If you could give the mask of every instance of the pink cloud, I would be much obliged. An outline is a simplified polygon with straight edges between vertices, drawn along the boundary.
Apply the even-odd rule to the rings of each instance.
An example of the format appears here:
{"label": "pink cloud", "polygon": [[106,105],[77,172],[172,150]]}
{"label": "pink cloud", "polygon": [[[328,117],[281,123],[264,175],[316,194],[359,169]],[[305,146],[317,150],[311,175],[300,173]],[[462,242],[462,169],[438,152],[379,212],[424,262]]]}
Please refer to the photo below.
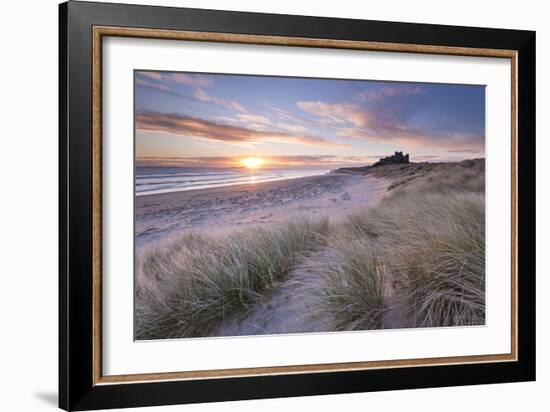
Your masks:
{"label": "pink cloud", "polygon": [[305,134],[291,133],[269,130],[257,130],[250,128],[214,122],[192,117],[175,114],[168,114],[153,112],[138,112],[136,115],[136,129],[140,131],[161,132],[182,136],[200,138],[231,143],[258,143],[274,141],[281,142],[299,144],[305,144],[326,147],[347,147],[347,145],[332,142],[320,137]]}
{"label": "pink cloud", "polygon": [[213,83],[212,79],[208,76],[196,74],[179,73],[163,72],[158,72],[142,71],[138,72],[141,76],[144,76],[157,81],[170,81],[194,87],[210,87]]}
{"label": "pink cloud", "polygon": [[302,110],[312,115],[326,119],[339,124],[351,123],[359,127],[366,127],[370,124],[372,120],[368,112],[362,109],[358,104],[338,103],[333,104],[320,101],[300,101],[295,104]]}
{"label": "pink cloud", "polygon": [[338,135],[345,138],[362,139],[373,142],[397,144],[409,148],[417,148],[445,149],[459,152],[466,151],[474,151],[478,152],[484,150],[484,143],[485,139],[483,135],[459,133],[439,133],[436,131],[429,132],[414,128],[408,128],[401,125],[396,125],[392,127],[390,126],[382,130],[371,131],[357,128],[345,128],[337,132]]}
{"label": "pink cloud", "polygon": [[246,112],[246,110],[239,102],[235,101],[227,101],[210,95],[202,89],[199,88],[194,91],[194,97],[201,101],[215,104],[224,108],[236,110],[242,112]]}
{"label": "pink cloud", "polygon": [[387,86],[379,90],[370,90],[360,93],[361,99],[367,101],[374,101],[390,97],[406,96],[424,93],[424,89],[420,86],[416,86],[395,84],[391,86]]}
{"label": "pink cloud", "polygon": [[271,120],[268,118],[264,116],[252,114],[238,114],[237,117],[240,120],[245,122],[249,122],[254,124],[269,125],[271,124]]}
{"label": "pink cloud", "polygon": [[277,127],[287,130],[297,133],[301,133],[306,131],[308,129],[307,128],[301,125],[291,124],[282,122],[278,122],[280,123],[277,123]]}
{"label": "pink cloud", "polygon": [[417,111],[413,105],[403,106],[403,98],[424,93],[422,86],[397,84],[384,87],[378,90],[371,90],[360,94],[360,98],[365,103],[331,103],[320,101],[301,101],[297,103],[298,107],[309,114],[321,118],[325,122],[330,122],[337,136],[373,142],[403,146],[407,148],[453,149],[458,150],[466,149],[479,151],[484,149],[484,133],[457,132],[438,125],[421,128],[411,124],[410,120]]}
{"label": "pink cloud", "polygon": [[[294,167],[298,168],[317,167],[324,167],[332,169],[344,166],[361,166],[372,163],[382,156],[345,156],[323,155],[259,155],[254,154],[255,157],[260,157],[264,160],[267,167]],[[183,166],[241,166],[240,160],[243,156],[199,156],[195,157],[189,156],[141,156],[136,159],[139,165],[160,165]]]}
{"label": "pink cloud", "polygon": [[164,91],[169,91],[169,88],[165,85],[161,83],[154,83],[144,79],[140,78],[136,79],[136,84],[146,87],[152,88]]}

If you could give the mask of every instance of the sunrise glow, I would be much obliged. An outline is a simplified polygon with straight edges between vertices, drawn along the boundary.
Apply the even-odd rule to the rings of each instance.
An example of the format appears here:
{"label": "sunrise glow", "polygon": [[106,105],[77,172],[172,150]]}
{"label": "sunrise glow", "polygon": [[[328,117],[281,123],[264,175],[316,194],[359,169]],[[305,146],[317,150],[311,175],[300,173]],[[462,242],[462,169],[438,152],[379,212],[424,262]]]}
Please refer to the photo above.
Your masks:
{"label": "sunrise glow", "polygon": [[261,166],[264,162],[264,160],[260,158],[254,157],[247,157],[249,158],[244,158],[240,160],[241,164],[245,167],[251,169],[255,169]]}

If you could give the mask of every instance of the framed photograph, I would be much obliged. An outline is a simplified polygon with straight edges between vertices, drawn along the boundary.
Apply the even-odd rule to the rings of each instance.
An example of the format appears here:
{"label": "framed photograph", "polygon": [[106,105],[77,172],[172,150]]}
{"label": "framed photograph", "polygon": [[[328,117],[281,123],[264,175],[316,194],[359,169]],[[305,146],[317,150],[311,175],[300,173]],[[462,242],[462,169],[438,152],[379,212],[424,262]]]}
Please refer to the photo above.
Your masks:
{"label": "framed photograph", "polygon": [[60,383],[60,408],[80,410],[535,380],[535,32],[523,31],[98,3],[70,2],[60,5]]}

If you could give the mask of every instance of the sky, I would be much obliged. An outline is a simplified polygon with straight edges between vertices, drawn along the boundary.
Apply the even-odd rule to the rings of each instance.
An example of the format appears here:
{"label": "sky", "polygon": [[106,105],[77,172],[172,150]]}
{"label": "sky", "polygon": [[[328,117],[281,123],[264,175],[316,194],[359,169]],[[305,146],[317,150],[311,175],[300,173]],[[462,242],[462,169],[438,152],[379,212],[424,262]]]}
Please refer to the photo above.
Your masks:
{"label": "sky", "polygon": [[468,158],[484,157],[485,125],[485,87],[478,85],[462,85],[330,79],[143,71],[135,71],[135,112],[136,160],[137,166],[238,167],[244,164],[264,167],[307,168],[352,166],[369,164],[396,151],[409,152],[411,161],[456,161]]}

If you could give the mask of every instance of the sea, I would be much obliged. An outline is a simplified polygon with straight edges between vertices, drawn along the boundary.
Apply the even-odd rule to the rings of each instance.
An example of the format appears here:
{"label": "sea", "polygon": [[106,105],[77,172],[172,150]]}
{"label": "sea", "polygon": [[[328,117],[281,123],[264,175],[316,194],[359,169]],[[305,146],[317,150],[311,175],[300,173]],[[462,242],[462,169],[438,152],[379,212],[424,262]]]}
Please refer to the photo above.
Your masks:
{"label": "sea", "polygon": [[142,166],[136,167],[135,182],[135,190],[136,196],[141,196],[173,192],[212,188],[245,184],[251,184],[327,174],[331,169],[258,169],[254,170],[239,168],[216,168],[194,167],[160,167]]}

